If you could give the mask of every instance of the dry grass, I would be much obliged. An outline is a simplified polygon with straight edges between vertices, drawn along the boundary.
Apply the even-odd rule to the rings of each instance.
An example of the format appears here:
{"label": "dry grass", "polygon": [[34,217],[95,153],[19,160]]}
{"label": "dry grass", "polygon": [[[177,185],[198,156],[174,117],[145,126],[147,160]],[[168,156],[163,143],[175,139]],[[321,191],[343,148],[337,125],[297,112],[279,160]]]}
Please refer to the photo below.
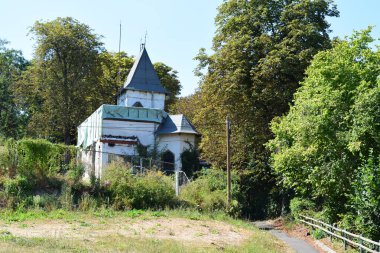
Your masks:
{"label": "dry grass", "polygon": [[219,221],[197,214],[195,218],[191,216],[180,217],[179,212],[167,213],[161,216],[154,212],[145,212],[140,215],[119,212],[109,216],[100,216],[89,213],[69,213],[60,218],[39,217],[17,221],[0,222],[0,252],[127,252],[251,252],[290,252],[289,248],[268,233],[260,231],[242,221]]}

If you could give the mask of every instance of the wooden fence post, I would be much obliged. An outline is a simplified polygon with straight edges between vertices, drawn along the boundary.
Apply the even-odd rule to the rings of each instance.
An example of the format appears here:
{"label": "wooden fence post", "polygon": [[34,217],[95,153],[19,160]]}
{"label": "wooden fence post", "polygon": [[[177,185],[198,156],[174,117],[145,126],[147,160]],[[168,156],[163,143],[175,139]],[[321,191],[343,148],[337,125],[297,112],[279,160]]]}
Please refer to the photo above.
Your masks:
{"label": "wooden fence post", "polygon": [[360,249],[360,253],[363,253],[363,250],[361,246],[363,245],[362,235],[360,235],[359,239]]}

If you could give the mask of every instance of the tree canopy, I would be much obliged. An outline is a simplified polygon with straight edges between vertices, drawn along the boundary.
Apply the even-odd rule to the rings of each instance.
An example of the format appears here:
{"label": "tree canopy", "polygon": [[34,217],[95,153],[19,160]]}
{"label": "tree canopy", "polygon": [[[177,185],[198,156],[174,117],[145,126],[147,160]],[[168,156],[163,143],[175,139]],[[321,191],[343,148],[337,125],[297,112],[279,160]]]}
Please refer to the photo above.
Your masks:
{"label": "tree canopy", "polygon": [[27,104],[33,104],[29,111],[31,118],[31,126],[34,132],[40,135],[48,137],[54,136],[56,140],[64,140],[64,144],[71,144],[75,137],[77,124],[98,105],[98,101],[91,101],[91,95],[96,94],[97,90],[96,86],[98,63],[98,54],[104,50],[99,36],[93,33],[90,27],[74,19],[69,18],[58,18],[52,21],[44,22],[37,21],[30,31],[36,42],[35,58],[33,59],[32,64],[24,74],[19,86],[19,92],[24,95]]}
{"label": "tree canopy", "polygon": [[207,66],[208,71],[200,88],[204,101],[203,106],[194,119],[195,124],[210,125],[200,130],[207,137],[202,141],[201,146],[208,159],[217,164],[224,164],[224,143],[220,139],[218,130],[224,122],[224,118],[227,114],[231,116],[233,127],[234,165],[240,168],[247,167],[247,163],[257,166],[266,166],[268,154],[263,145],[270,139],[271,135],[269,128],[269,124],[273,117],[281,115],[287,111],[299,82],[303,79],[305,70],[313,56],[319,51],[330,47],[329,30],[329,25],[325,18],[339,15],[331,1],[323,0],[316,1],[304,0],[283,1],[267,0],[255,1],[226,1],[220,7],[215,21],[217,29],[213,42],[214,54],[208,57],[202,49],[196,59],[200,60],[201,67]]}
{"label": "tree canopy", "polygon": [[[356,32],[350,39],[334,42],[333,48],[317,54],[306,72],[307,76],[303,82],[300,89],[296,92],[294,104],[287,115],[273,121],[272,127],[275,137],[269,144],[272,151],[273,167],[282,178],[287,186],[295,189],[299,195],[310,196],[321,201],[331,219],[336,219],[339,214],[343,214],[349,210],[351,204],[350,195],[355,199],[353,206],[360,207],[363,211],[366,205],[373,205],[373,200],[377,205],[377,211],[380,207],[378,197],[373,198],[373,194],[380,190],[379,177],[375,176],[378,169],[378,157],[380,150],[380,52],[372,49],[370,44],[373,40],[369,29],[362,32]],[[362,202],[359,206],[357,196],[360,196]],[[366,197],[366,191],[371,193]]]}
{"label": "tree canopy", "polygon": [[7,42],[0,39],[0,123],[0,136],[16,138],[21,138],[24,134],[25,123],[27,116],[21,110],[16,103],[13,89],[16,81],[26,67],[28,63],[22,55],[20,51],[9,49],[6,46]]}
{"label": "tree canopy", "polygon": [[[253,199],[260,195],[264,195],[270,192],[275,183],[269,163],[270,152],[263,146],[272,136],[270,129],[270,122],[274,117],[282,115],[288,111],[294,93],[303,79],[305,70],[316,53],[331,47],[329,35],[329,24],[325,18],[338,16],[338,12],[332,1],[326,0],[313,1],[309,0],[293,0],[287,1],[265,0],[242,1],[230,0],[222,3],[218,9],[218,13],[215,20],[216,32],[213,41],[213,54],[208,56],[203,48],[196,57],[199,62],[199,66],[195,71],[196,75],[201,75],[200,94],[197,98],[199,107],[192,120],[202,135],[200,146],[202,150],[202,157],[217,166],[225,168],[225,119],[228,114],[232,122],[232,163],[234,168],[249,171],[247,176],[244,180],[247,185],[242,187],[243,195],[248,196],[245,203],[253,209],[248,212],[258,214],[264,212],[262,206],[270,203],[258,203]],[[264,188],[267,193],[263,193]]]}

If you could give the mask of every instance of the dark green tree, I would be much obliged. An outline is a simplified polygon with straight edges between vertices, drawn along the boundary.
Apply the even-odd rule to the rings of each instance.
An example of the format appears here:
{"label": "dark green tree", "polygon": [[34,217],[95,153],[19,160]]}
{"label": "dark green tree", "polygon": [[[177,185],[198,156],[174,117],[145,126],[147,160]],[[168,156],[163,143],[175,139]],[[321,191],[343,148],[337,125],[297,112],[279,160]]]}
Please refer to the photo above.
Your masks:
{"label": "dark green tree", "polygon": [[[371,49],[370,44],[373,40],[369,29],[355,34],[350,40],[336,41],[332,49],[317,54],[306,72],[307,76],[302,85],[295,95],[295,101],[288,114],[273,121],[272,127],[275,137],[269,144],[272,150],[273,166],[282,178],[285,185],[296,190],[297,194],[318,199],[324,208],[326,216],[332,221],[336,221],[339,215],[346,213],[350,194],[363,197],[360,206],[357,198],[355,206],[366,209],[368,219],[368,210],[377,205],[369,202],[379,201],[378,196],[373,198],[375,192],[370,193],[371,186],[367,185],[373,179],[373,185],[378,195],[378,179],[372,178],[374,170],[378,170],[378,159],[380,152],[380,88],[379,84],[380,68],[380,53]],[[355,179],[357,187],[353,187]]]}
{"label": "dark green tree", "polygon": [[28,116],[23,112],[21,108],[16,104],[13,89],[14,84],[21,74],[21,72],[27,67],[27,62],[20,51],[9,49],[5,47],[7,43],[6,41],[0,40],[0,135],[7,137],[18,138],[24,135],[25,124]]}
{"label": "dark green tree", "polygon": [[134,61],[132,57],[125,52],[115,53],[105,51],[100,54],[101,73],[99,76],[98,86],[101,91],[99,94],[101,97],[101,101],[105,104],[116,104],[116,97],[120,89],[123,85],[129,72],[132,67]]}
{"label": "dark green tree", "polygon": [[201,67],[207,66],[207,71],[203,78],[200,88],[203,100],[202,106],[195,117],[194,124],[199,126],[203,137],[201,144],[203,156],[216,165],[225,166],[224,120],[228,114],[232,121],[232,140],[233,154],[232,158],[234,169],[250,169],[245,176],[247,182],[251,185],[242,188],[248,198],[246,204],[250,206],[246,211],[258,213],[262,211],[254,207],[255,201],[249,198],[259,195],[262,190],[270,191],[275,183],[269,164],[269,154],[264,145],[272,136],[269,125],[272,119],[287,112],[293,98],[293,94],[299,86],[299,82],[303,79],[305,70],[316,53],[331,47],[329,36],[329,25],[326,18],[338,16],[338,12],[330,0],[291,0],[287,1],[267,0],[239,1],[231,0],[223,3],[220,7],[215,21],[217,29],[213,42],[213,49],[215,53],[208,57],[202,49],[196,58],[200,60]]}
{"label": "dark green tree", "polygon": [[99,54],[103,49],[99,36],[93,33],[90,27],[74,19],[68,18],[58,18],[52,21],[44,22],[37,21],[30,30],[36,43],[35,57],[32,62],[32,66],[27,70],[19,84],[18,90],[23,96],[26,105],[30,105],[31,119],[29,127],[34,135],[49,137],[56,141],[62,141],[66,144],[72,144],[75,140],[77,125],[102,103],[96,96],[98,89],[97,84],[99,72]]}
{"label": "dark green tree", "polygon": [[170,94],[169,93],[169,98],[166,102],[165,104],[165,108],[167,109],[173,104],[174,104],[177,99],[177,96],[180,95],[181,89],[182,89],[182,85],[181,85],[177,75],[178,73],[177,71],[165,64],[160,62],[157,62],[153,64],[153,65],[162,84]]}

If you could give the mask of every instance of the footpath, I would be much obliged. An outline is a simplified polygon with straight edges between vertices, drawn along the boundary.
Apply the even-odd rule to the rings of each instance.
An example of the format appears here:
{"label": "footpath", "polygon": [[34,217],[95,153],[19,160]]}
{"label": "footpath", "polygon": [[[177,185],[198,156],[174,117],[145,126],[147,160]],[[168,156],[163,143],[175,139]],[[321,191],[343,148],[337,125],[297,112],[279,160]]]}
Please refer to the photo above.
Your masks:
{"label": "footpath", "polygon": [[258,221],[252,223],[257,227],[262,230],[266,230],[272,234],[279,239],[286,243],[290,247],[297,253],[311,253],[330,252],[328,253],[335,252],[328,248],[324,248],[323,251],[320,251],[315,248],[304,240],[292,237],[291,237],[285,232],[281,230],[277,229],[276,229],[274,225],[267,221]]}

